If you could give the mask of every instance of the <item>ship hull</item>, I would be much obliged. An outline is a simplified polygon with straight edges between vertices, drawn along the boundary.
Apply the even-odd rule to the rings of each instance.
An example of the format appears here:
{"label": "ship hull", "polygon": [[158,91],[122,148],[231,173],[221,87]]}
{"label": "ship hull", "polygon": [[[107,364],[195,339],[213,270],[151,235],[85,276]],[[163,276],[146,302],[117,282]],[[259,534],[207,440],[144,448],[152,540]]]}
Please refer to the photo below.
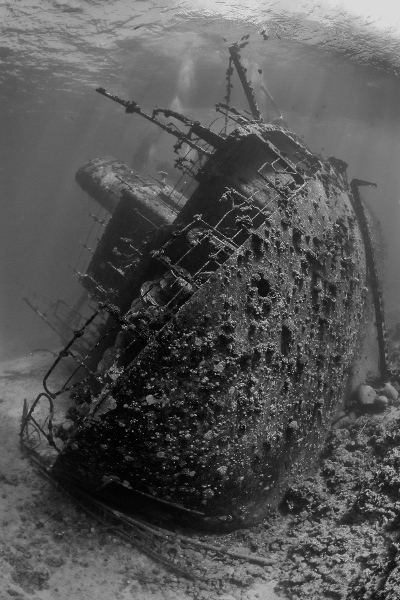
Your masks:
{"label": "ship hull", "polygon": [[125,508],[146,507],[146,497],[149,513],[158,513],[154,506],[159,502],[163,512],[183,522],[211,528],[234,528],[258,522],[279,502],[289,482],[314,468],[333,415],[356,384],[352,379],[368,342],[368,327],[374,317],[364,243],[352,204],[352,197],[341,174],[329,167],[330,175],[311,177],[292,201],[263,211],[261,224],[248,230],[245,242],[231,252],[220,268],[186,300],[173,317],[152,336],[119,378],[93,402],[89,415],[80,421],[52,468],[55,477],[70,473],[95,495],[122,500]]}

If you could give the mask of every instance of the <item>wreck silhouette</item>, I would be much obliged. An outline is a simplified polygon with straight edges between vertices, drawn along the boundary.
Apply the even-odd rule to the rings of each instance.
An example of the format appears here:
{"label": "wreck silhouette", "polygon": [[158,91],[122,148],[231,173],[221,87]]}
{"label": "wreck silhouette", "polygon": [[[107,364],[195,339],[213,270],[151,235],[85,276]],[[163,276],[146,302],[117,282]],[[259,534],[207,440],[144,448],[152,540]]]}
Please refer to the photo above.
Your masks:
{"label": "wreck silhouette", "polygon": [[[25,409],[20,433],[25,447],[40,457],[46,445],[50,476],[85,490],[95,497],[129,511],[139,507],[149,518],[218,530],[229,529],[261,521],[280,502],[289,482],[313,471],[334,414],[369,374],[385,380],[388,370],[383,310],[369,218],[360,198],[359,187],[370,182],[347,179],[345,162],[335,158],[324,159],[310,151],[279,117],[272,122],[264,122],[240,58],[241,44],[231,45],[226,102],[215,105],[221,117],[211,128],[169,109],[156,109],[149,115],[136,102],[124,100],[98,87],[97,92],[124,107],[127,114],[142,116],[175,137],[176,165],[184,174],[186,185],[169,186],[164,171],[158,181],[146,179],[115,158],[96,158],[77,171],[77,182],[100,205],[102,212],[92,216],[101,238],[93,250],[86,271],[76,271],[85,293],[74,308],[59,302],[40,308],[27,298],[29,305],[56,330],[66,345],[44,379],[44,391]],[[233,108],[229,101],[234,66],[250,106],[250,113]],[[75,361],[76,369],[61,389],[50,390],[49,377],[64,360]],[[57,410],[57,401],[72,390],[67,418]],[[89,295],[94,311],[88,318],[79,311]],[[32,444],[32,428],[42,436],[40,443]],[[48,403],[51,412],[42,418],[41,407]]]}

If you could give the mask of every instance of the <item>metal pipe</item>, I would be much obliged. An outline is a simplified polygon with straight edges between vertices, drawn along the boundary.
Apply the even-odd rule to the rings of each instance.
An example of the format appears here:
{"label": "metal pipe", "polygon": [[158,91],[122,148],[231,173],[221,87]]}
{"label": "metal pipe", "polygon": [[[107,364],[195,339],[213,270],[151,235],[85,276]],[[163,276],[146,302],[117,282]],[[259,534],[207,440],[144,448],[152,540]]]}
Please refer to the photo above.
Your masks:
{"label": "metal pipe", "polygon": [[258,120],[262,120],[261,114],[257,105],[256,100],[255,93],[250,83],[247,78],[245,69],[244,68],[240,61],[239,48],[236,43],[229,46],[229,52],[238,74],[240,80],[242,85],[253,117]]}

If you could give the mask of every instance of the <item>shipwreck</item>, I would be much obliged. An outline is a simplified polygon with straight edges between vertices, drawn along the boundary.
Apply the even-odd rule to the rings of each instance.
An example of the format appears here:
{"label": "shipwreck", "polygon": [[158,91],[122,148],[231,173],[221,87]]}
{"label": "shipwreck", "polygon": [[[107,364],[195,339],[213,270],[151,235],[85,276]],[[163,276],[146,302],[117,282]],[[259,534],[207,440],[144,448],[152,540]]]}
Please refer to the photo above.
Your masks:
{"label": "shipwreck", "polygon": [[[21,434],[25,447],[44,457],[52,478],[84,489],[95,497],[129,511],[139,507],[148,517],[213,529],[227,529],[259,522],[281,499],[289,482],[313,469],[335,412],[370,373],[384,380],[388,375],[383,311],[369,217],[359,194],[360,185],[373,185],[359,180],[347,181],[345,162],[335,158],[325,159],[309,150],[280,118],[265,123],[240,58],[241,45],[231,45],[225,102],[215,106],[219,117],[211,128],[172,110],[159,108],[148,114],[136,102],[123,100],[100,87],[97,92],[122,106],[127,114],[142,116],[175,137],[176,166],[185,175],[186,187],[168,185],[163,172],[158,181],[147,179],[114,158],[96,158],[77,171],[77,183],[92,196],[103,212],[92,216],[100,238],[84,271],[77,271],[84,294],[75,308],[58,301],[43,308],[26,299],[33,309],[57,331],[65,345],[44,379],[44,390],[24,411]],[[229,104],[234,66],[243,85],[251,112],[239,111]],[[51,390],[51,374],[66,360],[77,366],[61,389]],[[66,414],[62,397],[71,394]],[[89,316],[79,309],[94,307]]]}

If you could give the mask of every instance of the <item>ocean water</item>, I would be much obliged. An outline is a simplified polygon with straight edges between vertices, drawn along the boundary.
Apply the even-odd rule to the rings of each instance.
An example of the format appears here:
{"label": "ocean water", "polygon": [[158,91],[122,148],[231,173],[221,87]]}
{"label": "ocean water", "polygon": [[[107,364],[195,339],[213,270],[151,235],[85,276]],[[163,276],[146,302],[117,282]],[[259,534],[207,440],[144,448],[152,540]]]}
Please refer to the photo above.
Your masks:
{"label": "ocean water", "polygon": [[[171,139],[138,117],[124,114],[123,109],[94,92],[98,85],[127,99],[135,100],[147,111],[155,106],[172,107],[207,124],[215,117],[214,104],[225,97],[228,45],[250,33],[249,44],[243,53],[263,113],[268,111],[260,86],[264,85],[273,96],[290,128],[303,137],[310,149],[325,156],[335,156],[349,163],[348,176],[377,182],[378,188],[365,188],[364,196],[380,224],[380,237],[384,257],[382,273],[387,311],[400,309],[400,188],[399,171],[400,141],[400,11],[386,2],[377,3],[326,0],[319,2],[271,1],[257,2],[189,1],[70,0],[63,1],[23,0],[0,3],[0,117],[1,261],[0,356],[7,359],[40,348],[56,347],[57,338],[22,300],[25,295],[65,300],[73,305],[81,290],[71,265],[77,264],[87,231],[91,226],[91,202],[75,181],[76,170],[92,157],[113,155],[145,175],[155,176],[160,168],[172,172],[173,157]],[[232,103],[239,108],[248,108],[237,80]]]}

